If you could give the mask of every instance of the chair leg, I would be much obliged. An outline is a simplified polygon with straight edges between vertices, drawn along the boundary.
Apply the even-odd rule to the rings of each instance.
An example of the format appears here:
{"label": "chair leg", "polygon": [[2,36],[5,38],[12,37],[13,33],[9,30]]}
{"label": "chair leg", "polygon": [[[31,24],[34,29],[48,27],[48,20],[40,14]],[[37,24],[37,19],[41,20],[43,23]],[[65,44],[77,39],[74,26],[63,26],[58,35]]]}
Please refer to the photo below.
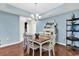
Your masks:
{"label": "chair leg", "polygon": [[51,50],[49,48],[49,56],[51,56],[51,51],[50,53]]}
{"label": "chair leg", "polygon": [[33,50],[33,57],[34,55],[34,48]]}
{"label": "chair leg", "polygon": [[30,52],[30,48],[28,48],[27,50],[28,56]]}
{"label": "chair leg", "polygon": [[55,51],[53,46],[53,56],[55,56]]}
{"label": "chair leg", "polygon": [[42,56],[42,45],[40,45],[40,56]]}

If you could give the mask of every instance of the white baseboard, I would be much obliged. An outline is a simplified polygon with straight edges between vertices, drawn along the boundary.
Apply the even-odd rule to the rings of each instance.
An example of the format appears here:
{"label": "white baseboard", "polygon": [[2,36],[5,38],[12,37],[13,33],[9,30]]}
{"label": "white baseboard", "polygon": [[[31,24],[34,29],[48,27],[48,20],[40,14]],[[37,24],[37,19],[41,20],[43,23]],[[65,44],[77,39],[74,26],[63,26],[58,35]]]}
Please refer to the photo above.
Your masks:
{"label": "white baseboard", "polygon": [[58,42],[56,43],[66,46],[66,44]]}
{"label": "white baseboard", "polygon": [[1,45],[0,48],[6,47],[9,46],[16,44],[18,44],[24,41],[20,40],[20,41],[8,44]]}

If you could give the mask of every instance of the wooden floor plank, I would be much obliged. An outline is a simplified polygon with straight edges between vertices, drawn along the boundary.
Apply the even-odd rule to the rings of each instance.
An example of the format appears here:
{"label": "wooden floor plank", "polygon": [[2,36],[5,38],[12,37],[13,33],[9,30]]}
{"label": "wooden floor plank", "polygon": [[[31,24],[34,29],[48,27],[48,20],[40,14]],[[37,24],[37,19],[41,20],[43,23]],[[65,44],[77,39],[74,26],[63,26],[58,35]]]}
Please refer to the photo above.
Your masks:
{"label": "wooden floor plank", "polygon": [[[56,44],[55,47],[55,52],[56,56],[79,56],[79,50],[74,50],[70,48],[66,48],[65,46],[58,44]],[[26,56],[33,56],[32,55],[32,50],[31,50],[29,55],[27,53],[25,49],[24,54]],[[38,54],[40,54],[39,50],[40,51],[38,48],[35,52],[35,56],[41,56]],[[48,56],[48,51],[43,51],[42,54],[44,56]],[[53,52],[51,50],[51,54],[53,57]]]}

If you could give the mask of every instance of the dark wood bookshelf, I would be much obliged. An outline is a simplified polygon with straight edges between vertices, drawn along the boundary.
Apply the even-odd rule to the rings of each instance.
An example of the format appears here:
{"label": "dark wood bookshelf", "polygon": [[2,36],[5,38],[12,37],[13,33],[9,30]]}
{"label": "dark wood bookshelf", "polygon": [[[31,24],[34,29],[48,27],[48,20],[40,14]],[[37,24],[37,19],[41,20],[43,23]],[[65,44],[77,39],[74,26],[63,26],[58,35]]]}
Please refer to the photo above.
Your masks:
{"label": "dark wood bookshelf", "polygon": [[[74,49],[79,49],[79,47],[73,45],[73,43],[79,41],[79,38],[77,36],[76,38],[74,32],[79,32],[79,28],[77,31],[76,28],[77,27],[73,28],[75,27],[73,26],[79,26],[79,23],[74,23],[78,21],[79,21],[79,18],[74,18],[72,19],[67,19],[66,22],[66,46],[68,46],[68,41],[72,41],[71,42],[70,46]],[[68,36],[68,32],[71,32],[71,35]],[[69,26],[72,28],[68,29],[68,27]],[[70,24],[67,23],[70,22]]]}

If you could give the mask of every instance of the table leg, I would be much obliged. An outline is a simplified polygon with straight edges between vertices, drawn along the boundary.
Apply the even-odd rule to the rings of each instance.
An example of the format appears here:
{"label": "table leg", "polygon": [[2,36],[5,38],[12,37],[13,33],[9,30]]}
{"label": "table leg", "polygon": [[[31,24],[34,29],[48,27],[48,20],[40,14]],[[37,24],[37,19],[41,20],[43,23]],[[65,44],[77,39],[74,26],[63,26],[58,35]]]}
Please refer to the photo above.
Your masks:
{"label": "table leg", "polygon": [[40,56],[42,56],[42,45],[40,43]]}

